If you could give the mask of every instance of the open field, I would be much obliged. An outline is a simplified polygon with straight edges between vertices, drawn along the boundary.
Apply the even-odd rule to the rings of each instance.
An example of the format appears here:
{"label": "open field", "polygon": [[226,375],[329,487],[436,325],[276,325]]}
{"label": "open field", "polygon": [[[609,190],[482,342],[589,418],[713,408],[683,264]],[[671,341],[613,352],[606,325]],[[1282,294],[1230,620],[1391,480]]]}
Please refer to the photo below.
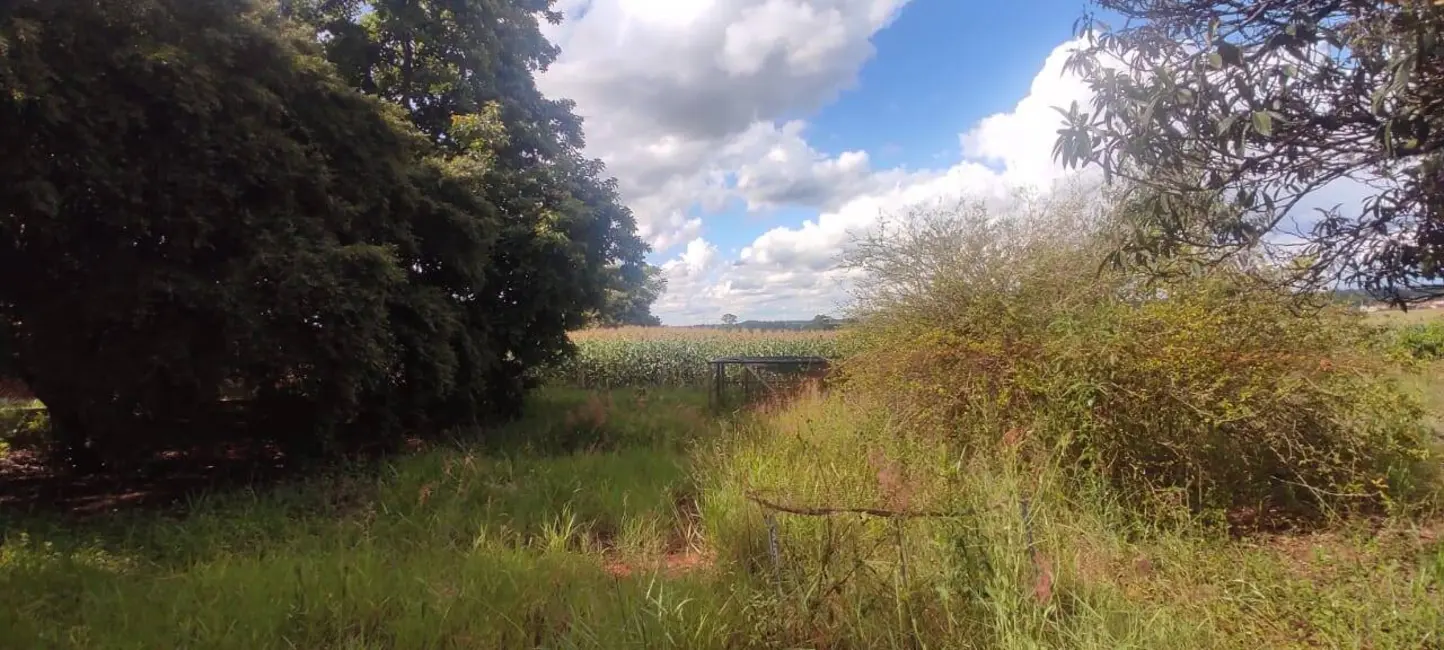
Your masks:
{"label": "open field", "polygon": [[[541,643],[616,648],[666,637],[679,616],[699,609],[673,610],[688,599],[709,598],[708,580],[692,570],[699,542],[693,488],[684,450],[689,440],[713,434],[716,426],[701,417],[690,394],[596,395],[557,389],[538,398],[526,420],[492,438],[496,447],[454,446],[426,450],[371,471],[341,471],[268,491],[201,497],[175,513],[126,512],[79,521],[7,512],[0,521],[0,625],[7,648],[338,648],[531,647]],[[664,583],[653,570],[669,560],[675,564]]]}
{"label": "open field", "polygon": [[725,356],[816,356],[835,358],[839,353],[837,332],[823,331],[757,331],[662,327],[630,327],[624,328],[588,330],[574,334],[572,338],[578,349],[578,355],[562,367],[553,371],[553,377],[573,385],[600,387],[651,385],[666,386],[703,386],[708,379],[706,361]]}
{"label": "open field", "polygon": [[1395,309],[1372,312],[1367,316],[1369,320],[1380,324],[1397,325],[1408,325],[1437,323],[1444,322],[1444,309],[1412,309],[1407,312]]}

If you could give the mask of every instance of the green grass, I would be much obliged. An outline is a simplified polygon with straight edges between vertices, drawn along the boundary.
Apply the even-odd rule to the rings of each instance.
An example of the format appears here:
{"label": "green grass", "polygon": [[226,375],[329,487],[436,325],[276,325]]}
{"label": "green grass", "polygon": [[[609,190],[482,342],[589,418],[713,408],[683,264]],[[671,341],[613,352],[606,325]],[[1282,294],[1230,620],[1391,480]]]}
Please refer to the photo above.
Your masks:
{"label": "green grass", "polygon": [[1444,309],[1433,309],[1415,308],[1406,312],[1398,309],[1389,309],[1373,312],[1368,315],[1368,320],[1378,324],[1399,326],[1435,323],[1444,320]]}
{"label": "green grass", "polygon": [[[467,444],[431,449],[390,463],[376,472],[340,472],[257,494],[221,495],[197,499],[182,516],[135,512],[76,521],[48,517],[7,515],[0,523],[0,625],[6,647],[143,648],[321,648],[528,647],[541,640],[556,647],[690,647],[681,640],[656,645],[678,626],[676,607],[685,597],[703,603],[715,593],[700,576],[657,583],[651,569],[663,555],[692,542],[686,504],[693,490],[684,454],[690,440],[713,431],[691,394],[619,392],[603,396],[554,389],[533,404],[528,419],[491,436],[486,446]],[[636,567],[633,577],[617,580],[607,572],[608,563]]]}
{"label": "green grass", "polygon": [[[721,423],[704,415],[705,396],[688,391],[586,391],[551,388],[535,398],[524,420],[477,441],[434,447],[373,468],[336,472],[264,491],[199,497],[180,513],[124,512],[85,518],[0,514],[0,648],[1185,648],[1334,647],[1423,648],[1444,646],[1444,550],[1434,518],[1344,523],[1313,534],[1235,539],[1199,525],[1153,526],[1132,518],[1102,492],[1064,486],[1046,459],[1012,460],[1004,450],[964,464],[946,444],[900,435],[888,414],[838,399],[807,397],[788,409]],[[961,517],[891,520],[860,516],[767,515],[748,494],[796,506],[848,506],[960,513]]]}
{"label": "green grass", "polygon": [[[1102,495],[1067,485],[1046,459],[1019,459],[1005,450],[965,464],[943,444],[908,439],[883,414],[833,401],[806,402],[735,445],[720,445],[704,464],[703,517],[720,559],[766,575],[770,567],[756,562],[767,523],[744,495],[754,493],[797,506],[845,505],[960,513],[958,518],[918,518],[900,524],[878,520],[779,516],[783,619],[826,623],[809,633],[826,647],[1175,648],[1336,647],[1418,648],[1444,645],[1444,548],[1437,523],[1424,530],[1414,520],[1345,524],[1315,534],[1233,539],[1221,531],[1185,520],[1165,527],[1142,523]],[[822,595],[854,566],[865,566],[832,593]]]}

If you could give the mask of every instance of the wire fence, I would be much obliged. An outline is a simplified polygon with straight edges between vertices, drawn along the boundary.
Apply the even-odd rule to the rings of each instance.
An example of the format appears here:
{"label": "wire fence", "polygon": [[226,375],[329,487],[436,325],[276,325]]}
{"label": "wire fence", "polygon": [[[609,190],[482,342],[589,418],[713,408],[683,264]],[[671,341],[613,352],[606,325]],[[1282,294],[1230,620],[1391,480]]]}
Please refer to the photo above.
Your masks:
{"label": "wire fence", "polygon": [[[744,496],[761,511],[766,531],[766,549],[772,581],[780,594],[786,588],[784,575],[811,583],[801,586],[801,592],[810,595],[809,607],[814,607],[864,573],[876,573],[878,569],[876,558],[891,555],[892,579],[881,575],[881,582],[894,584],[899,591],[894,596],[901,607],[910,607],[910,599],[898,595],[913,585],[912,564],[907,537],[909,523],[918,520],[945,520],[964,521],[977,518],[981,513],[971,509],[951,511],[911,509],[895,509],[858,506],[808,505],[789,503],[748,491]],[[1027,596],[1044,603],[1051,598],[1052,570],[1034,535],[1032,504],[1025,494],[1017,499],[1017,515],[1021,523],[1024,545],[1021,551],[1027,555],[1032,575],[1028,577],[1033,589]],[[812,563],[794,562],[790,566],[778,518],[786,516],[816,518],[826,521],[819,548],[811,549]],[[832,520],[847,516],[882,520],[890,526],[890,533],[877,537],[870,546],[851,548],[851,558],[843,558],[850,550],[843,548],[842,540],[848,536],[835,532]],[[891,545],[895,548],[883,555],[885,545]]]}

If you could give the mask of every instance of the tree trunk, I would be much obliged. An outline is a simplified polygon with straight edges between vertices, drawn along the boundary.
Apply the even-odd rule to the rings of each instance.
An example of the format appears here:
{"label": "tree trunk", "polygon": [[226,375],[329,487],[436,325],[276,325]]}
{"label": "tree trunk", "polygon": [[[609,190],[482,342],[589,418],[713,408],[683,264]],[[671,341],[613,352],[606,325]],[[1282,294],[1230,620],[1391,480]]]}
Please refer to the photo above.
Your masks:
{"label": "tree trunk", "polygon": [[51,430],[50,434],[54,445],[52,462],[78,475],[88,475],[100,472],[104,467],[104,460],[98,450],[94,447],[81,418],[64,407],[54,407],[42,397],[41,401],[46,404]]}
{"label": "tree trunk", "polygon": [[74,393],[42,380],[30,373],[21,373],[32,394],[46,407],[49,430],[50,449],[47,454],[49,463],[79,475],[85,475],[97,473],[104,468],[104,460],[93,442],[84,418],[81,400],[75,397]]}

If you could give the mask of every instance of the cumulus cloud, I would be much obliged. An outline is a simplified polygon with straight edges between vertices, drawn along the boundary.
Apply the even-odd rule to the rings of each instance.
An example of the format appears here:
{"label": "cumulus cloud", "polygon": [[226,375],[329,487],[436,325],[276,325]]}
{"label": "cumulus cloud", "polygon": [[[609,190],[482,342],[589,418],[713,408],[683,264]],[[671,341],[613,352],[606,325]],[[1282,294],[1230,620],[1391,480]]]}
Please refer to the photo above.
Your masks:
{"label": "cumulus cloud", "polygon": [[[1063,70],[1065,60],[1079,42],[1069,41],[1054,48],[1033,80],[1028,93],[1011,110],[985,117],[959,135],[954,164],[942,168],[919,171],[874,168],[866,151],[851,151],[832,157],[821,155],[807,143],[804,123],[790,122],[779,126],[763,121],[754,122],[717,150],[698,145],[700,167],[723,196],[740,196],[755,211],[787,204],[816,207],[819,215],[798,226],[771,228],[727,260],[707,241],[695,238],[667,267],[672,287],[654,310],[669,324],[714,322],[726,311],[748,318],[806,318],[817,313],[839,313],[845,306],[855,271],[839,267],[839,257],[854,236],[865,234],[885,217],[917,208],[936,208],[977,201],[1000,206],[1011,205],[1020,190],[1042,196],[1063,185],[1088,186],[1099,181],[1097,170],[1065,170],[1052,159],[1052,147],[1060,118],[1052,107],[1065,107],[1075,101],[1085,106],[1092,98],[1084,82]],[[1295,210],[1299,218],[1274,237],[1277,245],[1295,245],[1301,240],[1296,232],[1312,226],[1315,209],[1341,205],[1350,210],[1373,191],[1364,180],[1342,179],[1313,194]],[[729,176],[733,182],[718,181],[719,173]]]}
{"label": "cumulus cloud", "polygon": [[813,149],[805,139],[805,122],[791,121],[779,127],[764,123],[756,123],[731,143],[723,152],[724,161],[735,168],[734,193],[745,201],[750,210],[757,211],[789,206],[835,209],[849,199],[908,179],[912,174],[901,170],[873,170],[868,152],[862,151],[847,151],[831,158]]}
{"label": "cumulus cloud", "polygon": [[[774,124],[780,117],[818,109],[854,83],[859,68],[874,53],[870,38],[891,21],[909,0],[563,0],[558,7],[567,18],[561,25],[547,27],[546,34],[563,49],[560,57],[537,81],[547,95],[572,99],[585,122],[589,154],[601,157],[618,180],[621,194],[636,214],[642,233],[654,247],[662,251],[694,238],[702,226],[693,219],[738,195],[754,210],[791,204],[836,203],[831,188],[862,188],[867,156],[857,151],[830,161],[812,151],[801,138],[801,123]],[[766,157],[774,151],[781,152],[773,162]]]}
{"label": "cumulus cloud", "polygon": [[782,315],[793,317],[810,317],[816,314],[836,314],[843,306],[841,300],[849,287],[851,272],[843,269],[830,269],[818,272],[802,269],[769,269],[742,265],[722,259],[714,246],[700,238],[690,241],[681,255],[663,265],[669,288],[654,306],[654,311],[670,324],[715,323],[723,313],[736,313],[745,318],[767,318]]}
{"label": "cumulus cloud", "polygon": [[702,238],[696,238],[689,242],[684,252],[677,258],[664,264],[661,268],[670,280],[683,280],[691,278],[701,278],[714,268],[718,258],[717,248]]}
{"label": "cumulus cloud", "polygon": [[[860,68],[873,53],[872,37],[891,22],[909,0],[561,0],[565,23],[548,28],[548,36],[563,48],[561,58],[537,80],[548,96],[571,98],[585,121],[589,154],[603,158],[618,179],[621,195],[637,215],[640,232],[659,252],[672,253],[664,268],[670,288],[653,309],[668,323],[715,322],[724,310],[748,317],[807,317],[814,313],[836,313],[845,300],[852,272],[837,267],[837,258],[853,234],[873,227],[882,215],[964,199],[1007,198],[1016,187],[1046,188],[1068,176],[1050,157],[1059,117],[1051,108],[1089,100],[1084,84],[1061,71],[1072,42],[1060,46],[1048,57],[1027,94],[1012,110],[984,118],[960,135],[951,166],[928,170],[878,169],[866,150],[824,155],[808,143],[806,122],[783,119],[816,110],[853,84]],[[783,207],[815,208],[819,216],[798,226],[770,229],[729,259],[707,240],[706,216],[736,201],[757,213]]]}
{"label": "cumulus cloud", "polygon": [[[963,201],[983,201],[1001,205],[1011,200],[1018,191],[1046,191],[1073,176],[1052,160],[1051,151],[1059,116],[1050,107],[1089,100],[1087,88],[1073,76],[1062,74],[1063,63],[1077,42],[1067,42],[1054,49],[1035,78],[1029,94],[1010,111],[986,117],[960,137],[961,160],[947,169],[908,173],[892,170],[869,172],[857,184],[867,189],[796,227],[778,227],[763,234],[740,252],[737,261],[717,273],[710,292],[692,292],[693,303],[726,296],[741,314],[750,309],[765,315],[797,315],[809,312],[797,305],[834,309],[845,303],[850,271],[838,267],[838,257],[854,236],[864,234],[885,216],[900,214],[910,209],[943,207]],[[663,319],[684,319],[691,310],[664,313]],[[668,307],[686,304],[686,298],[680,297]],[[822,161],[821,168],[826,169],[836,161]]]}
{"label": "cumulus cloud", "polygon": [[[571,1],[561,9],[575,18],[549,34],[562,46],[562,55],[541,80],[546,91],[576,100],[581,111],[594,120],[631,126],[642,124],[685,137],[720,137],[739,132],[758,119],[819,107],[853,82],[859,68],[873,53],[870,37],[888,24],[907,0],[592,0],[588,2]],[[604,110],[613,107],[627,107],[626,112]]]}
{"label": "cumulus cloud", "polygon": [[988,116],[960,137],[964,158],[1001,167],[1004,180],[1019,185],[1039,186],[1061,178],[1065,171],[1053,161],[1051,154],[1060,118],[1054,107],[1067,107],[1074,101],[1085,107],[1092,96],[1085,82],[1074,74],[1064,74],[1064,66],[1070,52],[1082,44],[1078,41],[1070,41],[1055,48],[1033,80],[1029,94],[1009,112]]}

